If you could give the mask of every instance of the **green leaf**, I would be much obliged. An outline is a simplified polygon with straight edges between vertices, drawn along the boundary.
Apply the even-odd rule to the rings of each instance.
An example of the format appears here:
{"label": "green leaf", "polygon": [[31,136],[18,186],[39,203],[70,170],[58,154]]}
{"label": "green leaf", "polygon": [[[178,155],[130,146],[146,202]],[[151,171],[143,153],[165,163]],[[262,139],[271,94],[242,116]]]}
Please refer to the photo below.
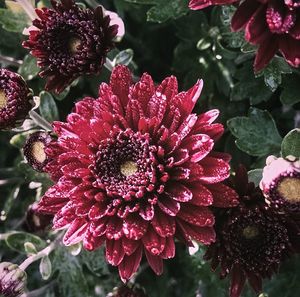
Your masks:
{"label": "green leaf", "polygon": [[283,58],[279,57],[274,57],[267,67],[263,70],[257,75],[259,76],[263,74],[264,78],[264,81],[267,87],[273,92],[275,92],[278,87],[282,82],[282,74],[288,74],[292,73],[292,69],[291,68]]}
{"label": "green leaf", "polygon": [[18,71],[21,76],[26,80],[31,80],[37,76],[40,70],[38,66],[37,65],[36,59],[32,56],[30,55],[26,55],[23,61],[23,62]]}
{"label": "green leaf", "polygon": [[248,172],[248,176],[249,182],[253,182],[255,185],[255,186],[259,186],[259,184],[262,178],[262,175],[263,169],[253,169],[255,170],[251,170]]}
{"label": "green leaf", "polygon": [[295,158],[300,158],[300,129],[298,128],[296,128],[289,132],[284,138],[281,145],[281,152],[283,157],[292,156],[297,157]]}
{"label": "green leaf", "polygon": [[86,297],[90,296],[88,293],[88,288],[87,283],[83,269],[82,265],[79,261],[79,258],[71,255],[66,249],[62,247],[55,250],[53,256],[52,265],[52,269],[53,273],[58,270],[58,277],[57,281],[59,288],[60,293],[59,296],[70,297]]}
{"label": "green leaf", "polygon": [[131,62],[132,62],[134,53],[132,49],[127,49],[118,53],[115,57],[113,61],[113,64],[114,66],[120,64],[128,66]]}
{"label": "green leaf", "polygon": [[100,248],[95,251],[91,252],[84,250],[82,250],[78,258],[79,258],[82,263],[87,266],[88,269],[95,274],[99,276],[104,275],[109,273],[107,263],[105,259],[104,254],[103,248]]}
{"label": "green leaf", "polygon": [[48,280],[50,278],[52,271],[52,265],[50,260],[48,256],[44,256],[41,260],[39,267],[39,270],[43,280]]}
{"label": "green leaf", "polygon": [[280,96],[280,99],[283,104],[288,105],[293,105],[299,102],[300,102],[300,77],[298,76],[289,76],[283,79],[282,87],[283,85],[283,90]]}
{"label": "green leaf", "polygon": [[25,242],[24,244],[24,248],[26,252],[27,255],[30,255],[37,254],[37,251],[35,245],[31,242]]}
{"label": "green leaf", "polygon": [[29,19],[26,13],[22,11],[14,12],[12,10],[8,9],[0,8],[0,22],[5,30],[12,32],[15,32],[22,33],[25,27],[26,28],[27,27],[29,23]]}
{"label": "green leaf", "polygon": [[31,131],[27,131],[25,132],[19,133],[13,136],[10,140],[10,144],[13,146],[14,146],[19,149],[22,149],[25,143],[28,136],[29,135],[34,132],[32,131],[32,129]]}
{"label": "green leaf", "polygon": [[160,23],[164,22],[170,19],[176,19],[184,15],[189,11],[188,4],[188,0],[171,0],[167,1],[163,0],[126,0],[127,2],[139,4],[153,5],[153,6],[147,13],[147,21],[155,22]]}
{"label": "green leaf", "polygon": [[35,246],[38,251],[41,250],[46,247],[46,242],[39,237],[35,235],[29,233],[21,232],[14,232],[10,234],[9,234],[6,239],[6,243],[10,249],[11,248],[13,250],[17,251],[17,252],[26,254],[27,252],[25,248],[25,243],[31,242],[29,243],[31,243]]}
{"label": "green leaf", "polygon": [[40,104],[39,109],[42,117],[44,117],[47,121],[51,123],[52,122],[59,119],[59,113],[57,107],[57,106],[53,97],[49,92],[43,91],[42,91],[39,96],[40,96]]}
{"label": "green leaf", "polygon": [[276,154],[279,152],[282,139],[278,132],[274,121],[271,115],[268,111],[264,111],[256,108],[250,108],[248,117],[237,117],[230,119],[227,123],[228,127],[233,135],[237,138],[236,145],[243,151],[253,156],[263,156],[272,154]]}

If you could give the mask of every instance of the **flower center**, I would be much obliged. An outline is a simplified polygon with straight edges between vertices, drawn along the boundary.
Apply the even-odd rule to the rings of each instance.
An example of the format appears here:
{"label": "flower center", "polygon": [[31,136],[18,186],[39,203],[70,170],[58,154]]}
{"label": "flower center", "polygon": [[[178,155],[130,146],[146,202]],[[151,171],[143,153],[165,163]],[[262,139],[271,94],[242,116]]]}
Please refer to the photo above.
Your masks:
{"label": "flower center", "polygon": [[32,155],[37,162],[42,163],[45,161],[47,156],[46,155],[45,150],[44,152],[45,147],[44,143],[40,141],[38,141],[32,144]]}
{"label": "flower center", "polygon": [[300,202],[300,178],[292,177],[287,177],[282,180],[278,186],[277,190],[281,196],[289,202],[294,203]]}
{"label": "flower center", "polygon": [[127,177],[132,175],[136,173],[138,169],[138,167],[136,163],[132,161],[127,161],[123,163],[122,163],[120,167],[120,170],[123,175]]}
{"label": "flower center", "polygon": [[267,23],[271,32],[273,33],[282,34],[288,33],[294,26],[296,21],[296,12],[290,10],[285,7],[269,6],[266,13],[266,17]]}
{"label": "flower center", "polygon": [[6,95],[4,91],[0,89],[0,109],[5,108],[7,105],[7,100],[8,102]]}
{"label": "flower center", "polygon": [[247,227],[243,229],[243,236],[247,239],[252,239],[256,237],[259,233],[259,231],[257,227],[253,226],[247,226]]}
{"label": "flower center", "polygon": [[71,37],[69,40],[68,47],[69,45],[69,50],[72,55],[76,54],[78,50],[78,48],[81,44],[81,40],[77,37]]}

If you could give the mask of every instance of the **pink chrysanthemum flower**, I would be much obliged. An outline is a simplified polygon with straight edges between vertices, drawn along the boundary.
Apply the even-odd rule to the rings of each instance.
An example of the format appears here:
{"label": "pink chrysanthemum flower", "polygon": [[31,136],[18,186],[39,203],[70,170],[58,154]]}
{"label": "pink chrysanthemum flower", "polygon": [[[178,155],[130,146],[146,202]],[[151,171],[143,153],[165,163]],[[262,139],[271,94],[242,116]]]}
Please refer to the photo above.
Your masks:
{"label": "pink chrysanthemum flower", "polygon": [[201,9],[210,5],[230,4],[234,2],[241,2],[232,19],[232,28],[235,32],[245,28],[245,39],[252,44],[257,45],[258,49],[254,64],[255,72],[263,69],[270,61],[279,50],[289,64],[295,67],[299,67],[300,63],[300,4],[298,0],[247,0],[243,1],[219,0],[212,1],[204,0],[192,0],[190,3],[190,8],[195,9]]}
{"label": "pink chrysanthemum flower", "polygon": [[216,109],[198,116],[192,112],[202,89],[202,81],[198,81],[189,91],[178,93],[176,77],[167,77],[160,85],[155,86],[150,75],[144,74],[138,83],[133,84],[131,74],[126,66],[118,66],[112,72],[110,84],[101,83],[98,99],[86,98],[76,104],[74,111],[67,118],[67,122],[54,122],[53,127],[58,136],[45,150],[50,160],[45,169],[49,172],[56,184],[48,190],[39,204],[39,211],[54,215],[54,229],[68,229],[63,239],[64,245],[71,245],[83,241],[83,246],[88,250],[93,250],[106,243],[106,258],[109,263],[118,267],[120,275],[123,280],[129,279],[137,269],[144,252],[150,266],[158,275],[163,271],[163,259],[173,258],[175,254],[174,238],[178,238],[190,246],[192,238],[207,245],[215,241],[214,217],[208,206],[223,207],[235,206],[237,202],[236,192],[220,183],[229,176],[228,155],[212,152],[214,142],[223,134],[223,125],[213,123],[219,113]]}
{"label": "pink chrysanthemum flower", "polygon": [[273,207],[279,210],[282,210],[300,213],[300,160],[291,161],[281,158],[277,158],[273,156],[267,157],[266,165],[263,170],[263,177],[260,183],[260,187],[263,192],[267,202]]}
{"label": "pink chrysanthemum flower", "polygon": [[103,8],[99,6],[93,10],[89,9],[84,9],[79,6],[72,0],[61,0],[61,3],[51,0],[53,9],[48,8],[36,9],[38,18],[33,21],[34,26],[29,29],[29,39],[23,43],[24,47],[30,49],[31,54],[37,58],[38,65],[42,68],[39,76],[47,78],[46,89],[50,90],[54,90],[59,93],[65,89],[70,83],[81,75],[96,74],[100,72],[105,61],[107,53],[115,46],[113,40],[118,32],[118,26],[114,15],[114,25],[111,25],[111,20],[109,15],[105,15]]}

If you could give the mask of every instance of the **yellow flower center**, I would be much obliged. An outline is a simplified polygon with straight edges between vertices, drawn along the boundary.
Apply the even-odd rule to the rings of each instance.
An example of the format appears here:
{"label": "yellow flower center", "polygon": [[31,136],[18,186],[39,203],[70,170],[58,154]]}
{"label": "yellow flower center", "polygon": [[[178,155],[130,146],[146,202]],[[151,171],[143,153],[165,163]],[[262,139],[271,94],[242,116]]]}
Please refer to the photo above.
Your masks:
{"label": "yellow flower center", "polygon": [[289,202],[294,203],[300,202],[300,178],[292,177],[287,177],[282,180],[278,186],[277,190],[281,196]]}
{"label": "yellow flower center", "polygon": [[136,173],[138,169],[138,167],[136,163],[132,161],[127,161],[122,164],[121,163],[120,169],[121,173],[125,176],[127,177],[132,175]]}
{"label": "yellow flower center", "polygon": [[76,54],[77,50],[78,52],[78,48],[81,44],[81,40],[80,39],[76,37],[72,37],[71,39],[70,37],[69,44],[69,50],[72,55]]}
{"label": "yellow flower center", "polygon": [[8,102],[5,92],[2,90],[0,90],[0,109],[5,108],[7,105],[7,100]]}
{"label": "yellow flower center", "polygon": [[32,154],[36,161],[40,163],[42,163],[46,160],[46,156],[47,158],[44,148],[45,150],[45,146],[43,142],[39,141],[36,141],[32,146]]}
{"label": "yellow flower center", "polygon": [[247,239],[252,239],[256,237],[259,233],[259,231],[257,227],[253,226],[249,226],[245,228],[244,228],[243,232],[243,236]]}

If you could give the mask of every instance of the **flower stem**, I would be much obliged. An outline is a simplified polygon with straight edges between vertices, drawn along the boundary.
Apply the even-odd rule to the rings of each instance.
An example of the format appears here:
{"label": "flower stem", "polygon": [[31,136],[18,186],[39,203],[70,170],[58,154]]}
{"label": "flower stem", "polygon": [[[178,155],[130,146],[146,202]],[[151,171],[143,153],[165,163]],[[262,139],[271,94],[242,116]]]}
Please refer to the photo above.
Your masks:
{"label": "flower stem", "polygon": [[28,0],[16,0],[22,7],[27,14],[31,20],[33,20],[37,18],[38,18],[37,13],[36,15],[35,9],[31,2]]}
{"label": "flower stem", "polygon": [[63,234],[60,234],[51,244],[42,250],[38,252],[38,253],[27,258],[24,262],[19,265],[20,269],[21,269],[24,271],[33,263],[44,257],[49,255],[57,246],[58,245]]}
{"label": "flower stem", "polygon": [[33,110],[32,109],[29,113],[31,119],[39,126],[47,131],[52,131],[52,127],[50,123],[43,118],[36,112]]}

